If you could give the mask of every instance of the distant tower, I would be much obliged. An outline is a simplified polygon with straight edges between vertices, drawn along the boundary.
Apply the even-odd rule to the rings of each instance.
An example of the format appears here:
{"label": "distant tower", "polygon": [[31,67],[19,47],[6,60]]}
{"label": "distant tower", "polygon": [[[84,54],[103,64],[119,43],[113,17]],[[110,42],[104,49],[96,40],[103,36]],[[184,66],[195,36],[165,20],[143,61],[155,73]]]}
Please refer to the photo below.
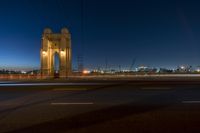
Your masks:
{"label": "distant tower", "polygon": [[53,33],[51,29],[47,28],[46,28],[43,33],[42,37],[42,41],[41,56],[41,73],[43,77],[54,77],[55,72],[54,69],[55,71],[54,65],[55,67],[55,62],[54,58],[55,54],[58,54],[59,58],[59,77],[66,77],[70,75],[71,73],[72,66],[71,43],[71,35],[66,27],[61,30],[61,33]]}

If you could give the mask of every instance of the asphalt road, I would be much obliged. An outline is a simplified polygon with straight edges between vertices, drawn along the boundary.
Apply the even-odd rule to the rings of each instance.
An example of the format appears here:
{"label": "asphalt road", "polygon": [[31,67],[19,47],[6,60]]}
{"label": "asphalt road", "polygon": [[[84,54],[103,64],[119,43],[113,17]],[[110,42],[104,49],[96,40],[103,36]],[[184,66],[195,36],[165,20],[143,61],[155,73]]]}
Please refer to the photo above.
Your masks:
{"label": "asphalt road", "polygon": [[104,83],[105,82],[69,83],[34,83],[10,82],[0,82],[0,132],[27,133],[98,133],[112,132],[135,133],[170,133],[174,132],[179,133],[191,133],[200,132],[200,81],[121,81],[112,81]]}

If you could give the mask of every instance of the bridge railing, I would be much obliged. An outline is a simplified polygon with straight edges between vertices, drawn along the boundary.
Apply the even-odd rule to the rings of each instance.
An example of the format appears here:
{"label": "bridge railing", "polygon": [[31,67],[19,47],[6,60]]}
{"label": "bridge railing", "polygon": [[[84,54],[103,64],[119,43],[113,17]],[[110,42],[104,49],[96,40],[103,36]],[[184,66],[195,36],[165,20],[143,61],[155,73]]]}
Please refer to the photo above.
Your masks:
{"label": "bridge railing", "polygon": [[26,80],[27,78],[28,80],[33,79],[41,79],[41,75],[39,74],[35,75],[37,74],[0,74],[0,80],[14,80],[17,79],[15,80],[20,79]]}

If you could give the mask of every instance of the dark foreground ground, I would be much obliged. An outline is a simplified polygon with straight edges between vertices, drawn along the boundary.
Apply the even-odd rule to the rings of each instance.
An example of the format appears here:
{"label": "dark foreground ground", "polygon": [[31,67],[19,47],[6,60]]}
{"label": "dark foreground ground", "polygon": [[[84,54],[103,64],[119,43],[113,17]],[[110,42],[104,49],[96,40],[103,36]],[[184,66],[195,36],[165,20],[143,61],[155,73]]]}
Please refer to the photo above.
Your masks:
{"label": "dark foreground ground", "polygon": [[17,82],[17,84],[12,84],[12,82],[0,82],[0,132],[21,133],[113,133],[121,132],[126,133],[170,133],[174,132],[179,133],[196,133],[200,132],[200,80],[188,80],[181,81],[177,80],[173,81],[168,80],[144,81],[109,81],[103,82],[93,81],[89,81],[82,83],[78,82],[74,83],[64,83],[48,84],[48,81],[44,84],[30,83],[25,83]]}

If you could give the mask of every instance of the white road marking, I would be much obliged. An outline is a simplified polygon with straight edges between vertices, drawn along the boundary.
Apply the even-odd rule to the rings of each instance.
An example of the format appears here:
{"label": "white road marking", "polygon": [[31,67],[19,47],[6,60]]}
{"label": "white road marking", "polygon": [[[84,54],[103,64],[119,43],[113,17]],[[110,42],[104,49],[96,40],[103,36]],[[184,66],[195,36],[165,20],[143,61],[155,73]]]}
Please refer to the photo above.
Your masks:
{"label": "white road marking", "polygon": [[55,91],[85,91],[89,89],[84,88],[56,88],[52,90]]}
{"label": "white road marking", "polygon": [[51,105],[93,105],[95,103],[89,102],[87,103],[51,103]]}
{"label": "white road marking", "polygon": [[182,101],[182,103],[189,104],[200,103],[200,101]]}
{"label": "white road marking", "polygon": [[169,90],[173,88],[165,87],[144,87],[140,89],[145,90]]}

